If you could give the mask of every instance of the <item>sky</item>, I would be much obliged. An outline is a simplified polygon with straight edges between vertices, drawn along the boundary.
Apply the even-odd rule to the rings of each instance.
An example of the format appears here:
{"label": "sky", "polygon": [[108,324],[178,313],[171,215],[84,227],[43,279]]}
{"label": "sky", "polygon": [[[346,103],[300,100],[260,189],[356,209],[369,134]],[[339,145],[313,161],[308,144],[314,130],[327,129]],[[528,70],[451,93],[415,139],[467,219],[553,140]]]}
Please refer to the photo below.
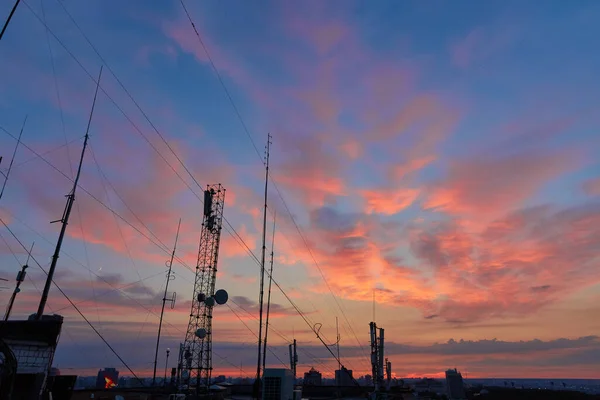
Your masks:
{"label": "sky", "polygon": [[[592,1],[565,2],[467,1],[265,1],[185,2],[194,27],[179,2],[22,0],[0,44],[0,169],[5,175],[25,118],[22,138],[0,205],[0,250],[1,304],[7,304],[17,271],[26,261],[26,249],[35,242],[25,281],[10,318],[24,318],[36,311],[45,276],[35,261],[48,268],[60,227],[50,222],[61,218],[81,152],[100,68],[102,72],[78,189],[54,280],[137,374],[151,374],[167,262],[173,247],[179,218],[183,219],[168,293],[177,292],[173,310],[167,303],[158,363],[165,366],[165,349],[171,348],[170,368],[187,328],[202,216],[201,195],[207,184],[220,183],[227,189],[216,286],[227,290],[231,301],[213,310],[214,374],[254,376],[258,325],[259,262],[261,252],[264,175],[263,157],[268,133],[272,134],[267,222],[267,261],[275,222],[273,284],[267,366],[287,366],[287,343],[297,339],[300,374],[313,366],[330,378],[338,365],[314,334],[317,330],[327,344],[335,344],[338,319],[342,362],[358,376],[369,372],[369,321],[385,329],[386,354],[397,377],[438,376],[454,366],[471,377],[600,378],[600,162],[600,94],[599,3]],[[101,367],[113,367],[130,374],[56,288],[51,290],[46,312],[64,315],[65,321],[54,364],[64,373],[93,374]],[[12,6],[7,0],[0,5],[2,22]]]}

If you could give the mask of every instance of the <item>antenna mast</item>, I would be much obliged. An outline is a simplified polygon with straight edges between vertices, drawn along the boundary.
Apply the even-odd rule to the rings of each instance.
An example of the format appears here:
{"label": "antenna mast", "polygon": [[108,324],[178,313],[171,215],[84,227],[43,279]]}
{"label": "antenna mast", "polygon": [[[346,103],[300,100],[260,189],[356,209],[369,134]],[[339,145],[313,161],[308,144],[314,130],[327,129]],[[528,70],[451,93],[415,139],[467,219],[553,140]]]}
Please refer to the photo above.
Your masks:
{"label": "antenna mast", "polygon": [[[17,143],[13,152],[12,156],[7,172],[4,176],[5,180],[0,191],[0,200],[2,197],[9,177],[18,148],[21,142],[21,139],[25,124],[27,120],[27,116],[26,116],[23,122],[17,141]],[[0,159],[0,163],[2,159],[2,157],[1,156]]]}
{"label": "antenna mast", "polygon": [[263,314],[264,281],[265,269],[266,236],[266,215],[267,211],[268,189],[269,163],[271,136],[269,132],[266,148],[265,163],[265,181],[264,198],[263,221],[262,250],[261,263],[260,291],[259,296],[259,331],[258,340],[257,363],[257,368],[255,384],[255,397],[258,398],[260,393],[261,365],[262,326]]}
{"label": "antenna mast", "polygon": [[86,148],[89,137],[89,131],[96,102],[100,81],[102,72],[102,68],[101,66],[91,110],[89,117],[81,155],[77,172],[71,192],[67,196],[67,201],[62,218],[59,220],[53,221],[50,223],[59,222],[63,223],[61,229],[48,273],[45,285],[35,319],[37,320],[41,319],[44,311],[53,277],[55,271],[66,229],[74,201],[76,190],[80,176]]}
{"label": "antenna mast", "polygon": [[27,261],[22,267],[17,276],[16,281],[17,283],[9,302],[7,308],[4,319],[4,321],[8,321],[16,296],[20,291],[20,287],[21,283],[25,280],[26,272],[25,270],[28,268],[28,263],[33,249],[34,243],[33,243],[28,253]]}
{"label": "antenna mast", "polygon": [[[167,300],[167,294],[169,282],[176,278],[172,273],[172,265],[176,250],[180,228],[181,222],[181,217],[179,220],[174,246],[171,255],[170,260],[167,262],[168,270],[166,277],[166,282],[164,294],[162,301],[162,306],[158,330],[157,340],[155,354],[152,386],[155,386],[156,377],[157,361],[161,331],[164,312],[165,304]],[[169,299],[171,302],[171,307],[173,308],[175,300],[175,293],[171,299]]]}
{"label": "antenna mast", "polygon": [[294,344],[289,344],[289,345],[290,367],[292,371],[294,377],[294,381],[296,378],[296,369],[298,360],[297,351],[297,343],[295,338],[292,343]]}
{"label": "antenna mast", "polygon": [[1,40],[17,8],[20,2],[20,0],[16,0],[16,1],[7,19],[4,24],[2,29],[0,32],[0,40]]}
{"label": "antenna mast", "polygon": [[266,362],[267,342],[269,323],[270,308],[271,296],[272,280],[274,257],[274,246],[275,232],[276,216],[276,212],[274,215],[273,221],[272,244],[271,248],[270,261],[269,284],[268,289],[267,310],[265,328],[265,334],[263,348],[263,352],[262,367],[264,372]]}
{"label": "antenna mast", "polygon": [[225,190],[220,184],[208,185],[204,193],[204,204],[202,230],[201,230],[192,303],[186,335],[180,361],[183,383],[189,387],[193,386],[195,380],[196,394],[203,390],[208,390],[212,371],[212,316],[214,304],[225,304],[227,300],[227,292],[223,290],[215,291],[218,256],[225,198]]}

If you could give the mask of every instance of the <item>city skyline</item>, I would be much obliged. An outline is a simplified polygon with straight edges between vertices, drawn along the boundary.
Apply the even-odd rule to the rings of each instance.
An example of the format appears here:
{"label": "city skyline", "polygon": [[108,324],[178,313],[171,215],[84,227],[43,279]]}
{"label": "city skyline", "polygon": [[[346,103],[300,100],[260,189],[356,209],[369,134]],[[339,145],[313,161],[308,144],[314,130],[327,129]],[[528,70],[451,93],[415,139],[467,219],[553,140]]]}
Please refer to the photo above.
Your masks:
{"label": "city skyline", "polygon": [[[338,365],[310,329],[315,328],[327,344],[334,344],[338,318],[342,361],[357,376],[369,373],[369,321],[386,329],[386,351],[397,377],[438,376],[454,366],[471,377],[600,378],[600,255],[599,84],[600,53],[594,40],[599,34],[600,5],[592,1],[548,3],[545,8],[518,2],[410,2],[310,1],[299,3],[271,1],[187,4],[197,35],[179,2],[93,1],[82,4],[53,1],[21,3],[0,44],[0,170],[5,173],[26,115],[22,139],[0,206],[0,218],[28,249],[34,241],[33,257],[44,267],[48,266],[60,227],[48,222],[60,219],[79,156],[100,66],[104,68],[81,178],[55,280],[137,374],[151,373],[165,273],[179,218],[182,223],[170,292],[177,291],[175,309],[166,308],[158,367],[165,368],[165,348],[170,348],[169,368],[176,365],[178,347],[187,329],[202,211],[199,198],[206,184],[221,183],[227,189],[216,287],[228,290],[231,301],[214,309],[214,375],[255,372],[259,268],[246,246],[260,259],[264,173],[262,159],[268,131],[273,136],[267,239],[276,214],[273,288],[267,366],[280,367],[288,363],[287,342],[298,339],[299,375],[313,366],[329,378]],[[91,371],[111,365],[127,376],[125,368],[54,287],[46,311],[66,317],[54,364],[62,371]],[[10,280],[0,292],[0,304],[7,304],[26,253],[8,230],[0,224],[0,277]],[[45,276],[32,259],[10,318],[25,318],[36,311]],[[10,6],[1,5],[0,16],[9,14]]]}

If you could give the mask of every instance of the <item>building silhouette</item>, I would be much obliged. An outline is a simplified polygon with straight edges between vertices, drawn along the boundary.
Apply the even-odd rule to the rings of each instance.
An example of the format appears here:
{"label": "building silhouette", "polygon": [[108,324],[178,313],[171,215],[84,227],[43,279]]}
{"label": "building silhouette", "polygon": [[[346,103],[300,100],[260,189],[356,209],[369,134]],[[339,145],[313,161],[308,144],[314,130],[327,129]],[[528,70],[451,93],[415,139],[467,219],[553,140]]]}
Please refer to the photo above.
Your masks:
{"label": "building silhouette", "polygon": [[354,383],[353,379],[352,370],[349,370],[342,366],[341,370],[335,370],[335,381],[337,386],[352,386]]}
{"label": "building silhouette", "polygon": [[96,388],[100,389],[101,388],[111,388],[117,386],[119,381],[119,371],[114,368],[106,368],[103,370],[99,370],[96,381]]}
{"label": "building silhouette", "polygon": [[460,372],[459,373],[456,368],[454,369],[449,369],[445,372],[446,378],[446,384],[447,394],[450,400],[455,400],[466,399],[463,382],[462,376]]}
{"label": "building silhouette", "polygon": [[321,386],[322,384],[322,374],[318,371],[313,368],[315,367],[311,367],[309,371],[304,374],[304,378],[303,383],[306,386]]}

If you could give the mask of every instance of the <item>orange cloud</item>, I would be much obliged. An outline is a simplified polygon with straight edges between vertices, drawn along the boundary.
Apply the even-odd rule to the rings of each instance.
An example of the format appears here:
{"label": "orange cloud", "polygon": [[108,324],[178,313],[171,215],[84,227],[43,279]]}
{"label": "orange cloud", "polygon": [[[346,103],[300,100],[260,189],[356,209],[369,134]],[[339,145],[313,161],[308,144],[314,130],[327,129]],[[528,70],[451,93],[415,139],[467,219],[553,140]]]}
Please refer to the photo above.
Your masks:
{"label": "orange cloud", "polygon": [[388,215],[393,215],[409,207],[415,201],[420,191],[416,189],[400,189],[398,190],[382,189],[380,190],[361,190],[360,192],[365,200],[365,212],[370,213],[378,213]]}
{"label": "orange cloud", "polygon": [[[233,235],[226,234],[221,237],[220,255],[224,257],[242,257],[247,255],[246,249],[238,243],[237,235],[234,239]],[[236,231],[243,240],[249,247],[251,249],[256,249],[258,237],[256,234],[249,234],[245,224],[241,224],[240,226],[236,227]]]}
{"label": "orange cloud", "polygon": [[578,155],[572,151],[559,151],[554,152],[527,154],[523,153],[500,157],[478,158],[466,161],[454,162],[450,166],[446,180],[432,184],[423,206],[423,208],[444,211],[454,214],[464,214],[487,219],[500,215],[514,207],[518,207],[523,201],[533,194],[548,180],[574,168],[577,163]]}

